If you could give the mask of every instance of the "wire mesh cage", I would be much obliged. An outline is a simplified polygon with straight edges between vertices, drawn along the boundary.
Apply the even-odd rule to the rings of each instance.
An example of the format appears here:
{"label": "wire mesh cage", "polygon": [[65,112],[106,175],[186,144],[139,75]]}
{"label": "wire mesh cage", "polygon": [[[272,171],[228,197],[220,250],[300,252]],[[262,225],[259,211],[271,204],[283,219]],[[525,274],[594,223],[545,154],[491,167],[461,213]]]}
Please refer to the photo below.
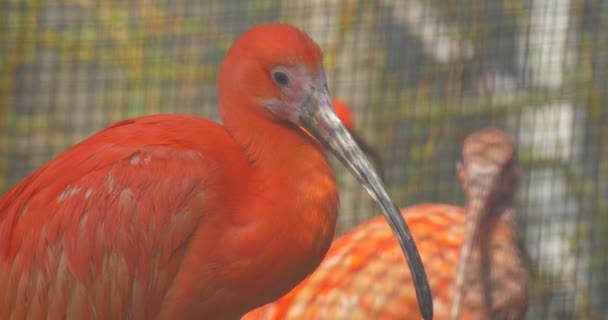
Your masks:
{"label": "wire mesh cage", "polygon": [[[505,128],[516,136],[523,173],[517,195],[518,236],[530,257],[534,280],[527,318],[532,319],[601,319],[607,314],[608,284],[608,147],[608,0],[453,1],[391,0],[376,1],[320,0],[305,2],[212,0],[138,1],[6,1],[0,5],[0,194],[4,192],[44,163],[89,135],[121,119],[155,113],[181,113],[202,115],[219,121],[216,79],[221,60],[234,39],[253,24],[282,21],[292,23],[309,33],[322,47],[331,94],[348,103],[354,112],[357,131],[380,152],[384,167],[384,182],[400,206],[429,202],[461,204],[465,201],[455,171],[464,137],[474,130],[491,125]],[[380,212],[369,196],[344,169],[335,166],[341,194],[339,234]]]}

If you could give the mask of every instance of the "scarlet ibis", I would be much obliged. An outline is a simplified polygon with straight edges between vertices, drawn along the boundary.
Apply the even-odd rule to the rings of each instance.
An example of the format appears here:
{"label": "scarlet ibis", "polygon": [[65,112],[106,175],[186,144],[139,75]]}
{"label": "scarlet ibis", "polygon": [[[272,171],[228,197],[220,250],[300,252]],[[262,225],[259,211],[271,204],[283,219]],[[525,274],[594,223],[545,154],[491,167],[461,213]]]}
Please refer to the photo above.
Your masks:
{"label": "scarlet ibis", "polygon": [[290,290],[316,268],[328,250],[334,232],[338,200],[334,177],[326,157],[326,149],[332,152],[359,180],[381,206],[407,257],[417,288],[423,315],[432,318],[432,302],[424,269],[408,228],[378,177],[333,111],[319,48],[304,32],[285,24],[270,24],[252,27],[234,42],[220,68],[218,84],[222,125],[200,117],[185,115],[153,115],[121,121],[93,135],[52,160],[16,185],[0,199],[0,319],[237,319],[250,310],[278,298]]}
{"label": "scarlet ibis", "polygon": [[[402,214],[411,228],[429,275],[434,301],[434,313],[437,319],[449,319],[452,314],[463,319],[522,319],[527,308],[527,294],[528,274],[522,263],[522,256],[515,239],[512,226],[513,210],[511,204],[518,171],[513,138],[503,131],[495,128],[487,128],[474,133],[466,139],[463,149],[463,162],[458,167],[458,175],[468,199],[467,208],[436,204],[425,204],[401,209]],[[397,243],[392,239],[390,230],[378,216],[366,222],[334,241],[325,259],[313,273],[282,299],[248,313],[242,320],[295,319],[419,319],[414,291],[410,289],[412,277],[398,267],[404,262]]]}

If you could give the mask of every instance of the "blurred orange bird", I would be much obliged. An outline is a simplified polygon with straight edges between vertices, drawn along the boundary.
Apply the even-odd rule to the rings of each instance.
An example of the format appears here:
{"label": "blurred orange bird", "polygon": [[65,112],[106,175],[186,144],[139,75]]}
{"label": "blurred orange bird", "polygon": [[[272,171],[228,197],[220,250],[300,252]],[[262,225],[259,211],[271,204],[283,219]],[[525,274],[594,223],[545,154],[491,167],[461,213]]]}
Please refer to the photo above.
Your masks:
{"label": "blurred orange bird", "polygon": [[[511,204],[518,173],[514,141],[506,132],[495,128],[487,128],[471,135],[466,139],[463,149],[463,163],[458,165],[458,174],[468,200],[467,209],[447,205],[427,204],[402,209],[401,213],[411,227],[429,276],[434,299],[434,313],[437,319],[523,319],[527,308],[527,289],[529,274],[523,266],[522,254],[517,245],[512,228],[513,210]],[[398,267],[404,262],[400,255],[399,246],[391,237],[390,229],[378,217],[361,224],[334,242],[325,259],[314,273],[283,298],[247,314],[242,320],[285,319],[420,319],[420,314],[416,312],[415,293],[410,289],[412,278]],[[409,314],[403,310],[413,310]]]}
{"label": "blurred orange bird", "polygon": [[420,295],[422,311],[426,318],[432,318],[432,301],[424,270],[407,226],[370,165],[334,113],[327,86],[319,46],[303,32],[285,23],[253,27],[235,41],[220,68],[218,83],[220,111],[224,126],[200,117],[184,115],[156,115],[121,121],[93,135],[52,160],[19,183],[0,199],[0,319],[238,319],[248,311],[278,298],[289,291],[317,267],[329,248],[334,232],[338,202],[335,180],[326,157],[326,148],[346,165],[382,207],[406,254]]}

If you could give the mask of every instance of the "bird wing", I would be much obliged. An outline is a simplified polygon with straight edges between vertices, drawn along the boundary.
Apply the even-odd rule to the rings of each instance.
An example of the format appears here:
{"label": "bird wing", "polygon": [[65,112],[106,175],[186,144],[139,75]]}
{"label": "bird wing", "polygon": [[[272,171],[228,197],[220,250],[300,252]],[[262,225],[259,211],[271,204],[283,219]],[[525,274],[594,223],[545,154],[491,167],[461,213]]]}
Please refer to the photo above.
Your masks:
{"label": "bird wing", "polygon": [[124,318],[126,314],[134,318],[148,318],[161,308],[161,303],[175,278],[189,243],[197,229],[215,208],[212,199],[221,201],[221,193],[213,194],[217,188],[230,187],[230,181],[222,181],[219,158],[215,156],[222,149],[235,159],[238,149],[223,127],[208,120],[191,116],[164,116],[160,115],[122,121],[84,140],[26,178],[0,199],[0,319],[33,318]]}

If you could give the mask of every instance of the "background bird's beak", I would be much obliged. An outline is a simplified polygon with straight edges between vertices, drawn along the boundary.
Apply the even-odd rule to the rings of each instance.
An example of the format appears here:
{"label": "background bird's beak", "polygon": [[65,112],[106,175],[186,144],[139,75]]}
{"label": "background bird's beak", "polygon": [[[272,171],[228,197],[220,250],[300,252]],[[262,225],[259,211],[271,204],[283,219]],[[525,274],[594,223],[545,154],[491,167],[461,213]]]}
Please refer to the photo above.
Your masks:
{"label": "background bird's beak", "polygon": [[395,234],[401,246],[409,265],[410,270],[415,286],[419,306],[424,319],[432,319],[433,312],[432,299],[427,277],[420,257],[408,227],[400,213],[398,208],[389,196],[382,182],[357,144],[335,114],[328,90],[324,89],[313,91],[300,108],[299,122],[301,127],[310,133],[338,158],[358,180],[381,207],[386,218],[391,228]]}
{"label": "background bird's beak", "polygon": [[477,182],[473,185],[476,190],[470,190],[469,175],[467,172],[466,164],[460,161],[457,165],[457,172],[464,189],[467,193],[472,192],[477,195],[469,197],[467,207],[467,216],[458,264],[456,272],[456,279],[452,294],[452,304],[450,318],[452,320],[457,320],[460,316],[460,306],[463,296],[465,272],[469,263],[474,242],[477,236],[483,213],[486,208],[487,192],[492,186],[491,179],[485,179],[481,182]]}

